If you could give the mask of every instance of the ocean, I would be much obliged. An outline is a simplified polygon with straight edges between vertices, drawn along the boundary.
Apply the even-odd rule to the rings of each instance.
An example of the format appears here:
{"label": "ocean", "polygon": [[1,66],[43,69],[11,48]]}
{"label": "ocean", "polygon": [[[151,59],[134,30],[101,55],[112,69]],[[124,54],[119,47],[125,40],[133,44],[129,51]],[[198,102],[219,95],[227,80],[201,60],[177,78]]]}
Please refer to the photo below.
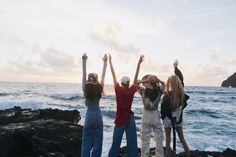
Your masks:
{"label": "ocean", "polygon": [[[228,148],[236,150],[236,88],[206,87],[196,87],[186,86],[185,91],[190,97],[188,105],[184,111],[184,123],[183,128],[185,137],[190,149],[192,150],[217,151],[222,151]],[[23,108],[41,109],[46,108],[55,108],[65,110],[73,110],[75,109],[79,111],[81,115],[81,119],[79,124],[83,125],[86,111],[83,95],[80,84],[69,84],[47,83],[6,83],[2,82],[0,85],[0,110],[2,110],[16,106]],[[102,155],[103,157],[107,156],[109,149],[111,145],[114,125],[114,120],[116,105],[113,85],[107,85],[104,90],[105,94],[100,101],[100,105],[103,116],[104,126],[103,152]],[[141,121],[143,108],[141,98],[137,92],[134,98],[132,109],[134,111],[137,129],[138,139],[138,146],[141,147]],[[184,151],[177,137],[177,152]],[[125,134],[124,135],[121,146],[126,146]],[[151,140],[151,147],[155,146],[153,137]]]}

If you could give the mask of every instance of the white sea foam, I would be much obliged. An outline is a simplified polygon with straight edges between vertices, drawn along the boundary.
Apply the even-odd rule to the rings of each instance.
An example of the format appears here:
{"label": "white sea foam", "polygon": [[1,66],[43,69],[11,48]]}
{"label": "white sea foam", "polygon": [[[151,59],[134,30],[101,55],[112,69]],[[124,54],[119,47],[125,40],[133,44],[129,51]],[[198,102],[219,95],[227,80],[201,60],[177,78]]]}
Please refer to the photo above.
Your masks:
{"label": "white sea foam", "polygon": [[[222,151],[228,147],[232,149],[236,149],[236,111],[236,100],[235,102],[236,89],[230,88],[187,87],[186,87],[186,91],[190,96],[187,107],[184,112],[184,125],[183,127],[186,140],[191,150]],[[0,92],[3,93],[0,97],[0,108],[1,110],[18,106],[25,108],[41,109],[42,108],[56,108],[66,110],[79,109],[81,116],[81,120],[79,124],[83,125],[86,111],[81,86],[77,84],[50,84],[30,83],[32,84],[22,83],[7,83],[1,84],[0,82]],[[106,157],[111,146],[113,133],[115,112],[116,110],[116,105],[113,87],[110,86],[105,88],[105,96],[100,100],[100,105],[103,116],[104,130],[103,151],[102,156]],[[140,96],[136,93],[133,103],[132,109],[135,114],[138,138],[138,146],[141,147],[141,140],[140,138],[141,132],[142,102]],[[177,152],[184,151],[181,145],[177,137]],[[123,139],[121,146],[126,146],[125,133]],[[154,147],[155,145],[153,138],[151,140],[151,146]]]}

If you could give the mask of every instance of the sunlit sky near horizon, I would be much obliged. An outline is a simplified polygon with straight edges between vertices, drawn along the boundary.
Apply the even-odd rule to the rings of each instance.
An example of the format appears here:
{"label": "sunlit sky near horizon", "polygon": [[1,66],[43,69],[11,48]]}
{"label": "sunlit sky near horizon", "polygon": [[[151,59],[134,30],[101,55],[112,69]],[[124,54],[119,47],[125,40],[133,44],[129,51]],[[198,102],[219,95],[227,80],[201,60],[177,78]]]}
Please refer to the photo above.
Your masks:
{"label": "sunlit sky near horizon", "polygon": [[[81,56],[85,51],[88,56],[88,72],[96,72],[101,76],[102,66],[102,54],[107,53],[112,54],[114,67],[118,78],[124,75],[127,75],[133,78],[138,59],[141,53],[145,55],[145,59],[141,67],[139,78],[148,73],[156,74],[161,80],[166,80],[168,76],[174,73],[172,64],[175,59],[178,59],[180,63],[179,67],[184,75],[186,85],[203,86],[220,86],[222,81],[231,75],[236,71],[236,46],[235,42],[236,36],[236,0],[151,0],[147,1],[139,0],[85,0],[0,0],[0,53],[1,57],[0,68],[0,81],[29,82],[52,82],[81,83]],[[107,67],[106,83],[112,83],[112,80],[109,66]]]}

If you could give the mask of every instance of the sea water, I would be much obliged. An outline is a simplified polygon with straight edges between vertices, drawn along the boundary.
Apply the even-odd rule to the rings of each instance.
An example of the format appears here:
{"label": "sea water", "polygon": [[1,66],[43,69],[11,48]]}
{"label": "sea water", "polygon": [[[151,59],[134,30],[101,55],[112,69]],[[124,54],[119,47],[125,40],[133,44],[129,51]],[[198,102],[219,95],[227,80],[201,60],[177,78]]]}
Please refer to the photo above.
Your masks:
{"label": "sea water", "polygon": [[[206,87],[192,87],[188,86],[184,88],[189,97],[188,105],[184,111],[184,120],[183,128],[185,137],[190,149],[193,150],[218,151],[222,151],[227,148],[236,149],[236,88]],[[46,83],[0,83],[0,110],[11,108],[15,106],[19,106],[23,108],[41,109],[46,108],[56,108],[64,110],[78,110],[81,114],[81,119],[79,124],[83,125],[85,116],[86,108],[84,104],[83,92],[82,92],[80,84],[68,84]],[[100,105],[103,116],[104,126],[104,130],[103,151],[102,155],[103,157],[107,156],[112,140],[116,107],[114,89],[112,85],[107,85],[104,90],[105,94],[100,101]],[[132,109],[134,113],[136,122],[138,139],[138,146],[141,147],[141,123],[143,107],[140,95],[136,92],[134,99]],[[177,137],[177,152],[184,151]],[[124,134],[121,146],[126,146],[125,134]],[[151,147],[155,146],[154,138],[151,138]]]}

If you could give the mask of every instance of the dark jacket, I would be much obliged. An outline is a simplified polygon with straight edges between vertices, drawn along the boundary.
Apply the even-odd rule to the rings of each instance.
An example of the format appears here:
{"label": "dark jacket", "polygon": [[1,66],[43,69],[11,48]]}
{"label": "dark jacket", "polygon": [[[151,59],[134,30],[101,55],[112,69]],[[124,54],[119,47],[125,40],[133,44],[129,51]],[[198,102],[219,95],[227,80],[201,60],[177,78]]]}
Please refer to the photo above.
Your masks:
{"label": "dark jacket", "polygon": [[[170,100],[169,96],[165,93],[162,99],[161,108],[161,118],[164,119],[167,115],[169,118],[173,116],[171,114],[172,110],[171,107]],[[178,68],[179,67],[175,67],[175,76],[176,74],[179,78],[184,88],[184,81],[183,83],[184,79],[182,73]],[[184,103],[182,109],[183,110],[187,105],[187,101],[190,97],[186,94],[184,96]]]}
{"label": "dark jacket", "polygon": [[[163,120],[166,116],[170,118],[172,115],[171,116],[172,111],[171,106],[170,97],[166,94],[168,93],[165,93],[162,99],[161,108],[161,117]],[[184,103],[182,109],[183,110],[187,105],[187,101],[190,97],[186,94],[184,96]]]}

